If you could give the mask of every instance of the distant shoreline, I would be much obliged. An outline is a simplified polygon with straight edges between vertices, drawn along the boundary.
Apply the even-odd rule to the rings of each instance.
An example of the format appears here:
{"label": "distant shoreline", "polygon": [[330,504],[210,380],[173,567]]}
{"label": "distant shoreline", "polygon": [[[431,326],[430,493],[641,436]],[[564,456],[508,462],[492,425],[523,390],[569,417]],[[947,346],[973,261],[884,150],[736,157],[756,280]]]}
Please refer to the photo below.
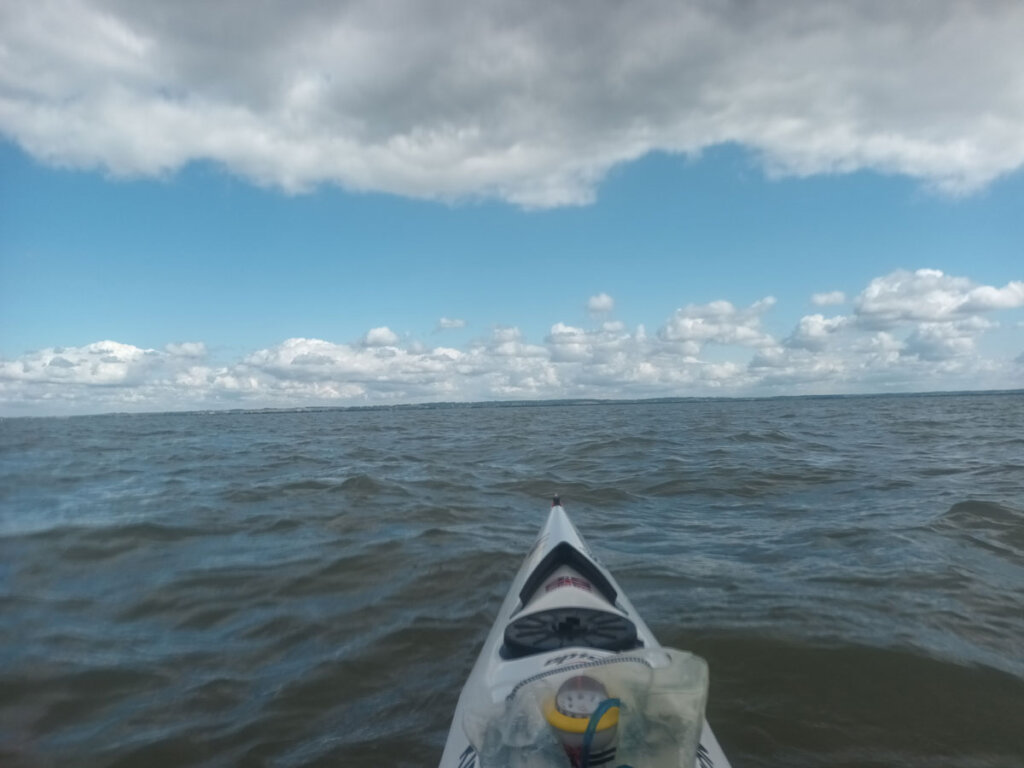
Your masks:
{"label": "distant shoreline", "polygon": [[532,400],[454,401],[336,406],[330,405],[253,408],[194,408],[179,410],[128,411],[104,411],[95,413],[40,415],[0,415],[0,422],[17,419],[64,419],[127,416],[192,415],[239,415],[377,411],[551,407],[576,407],[602,405],[645,405],[718,402],[750,402],[788,400],[808,400],[933,397],[996,396],[1024,395],[1024,389],[1004,390],[969,390],[843,394],[767,395],[757,396],[691,396],[640,398],[576,398]]}

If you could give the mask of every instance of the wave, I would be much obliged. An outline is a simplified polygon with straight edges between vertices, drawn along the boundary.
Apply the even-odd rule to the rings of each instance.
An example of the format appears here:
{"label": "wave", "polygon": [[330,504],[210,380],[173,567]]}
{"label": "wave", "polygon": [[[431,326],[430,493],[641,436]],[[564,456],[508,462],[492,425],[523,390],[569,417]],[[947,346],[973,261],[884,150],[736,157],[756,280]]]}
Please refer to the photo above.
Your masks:
{"label": "wave", "polygon": [[662,632],[662,643],[689,648],[708,659],[713,676],[708,716],[722,742],[728,744],[732,763],[747,766],[817,765],[840,766],[935,765],[1016,766],[1024,750],[1024,734],[1019,727],[1020,704],[1024,699],[1024,679],[999,670],[941,659],[915,649],[808,643],[796,638],[773,637],[767,625],[762,633]]}
{"label": "wave", "polygon": [[950,507],[940,518],[935,525],[935,529],[959,535],[1001,554],[1024,559],[1024,511],[1001,503],[978,500],[965,500]]}

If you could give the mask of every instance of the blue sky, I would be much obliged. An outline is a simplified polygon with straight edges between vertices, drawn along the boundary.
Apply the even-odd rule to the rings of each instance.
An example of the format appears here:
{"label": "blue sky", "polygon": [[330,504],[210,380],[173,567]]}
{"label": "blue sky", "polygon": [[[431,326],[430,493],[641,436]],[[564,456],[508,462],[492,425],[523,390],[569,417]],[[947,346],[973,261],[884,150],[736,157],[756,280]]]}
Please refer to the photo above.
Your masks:
{"label": "blue sky", "polygon": [[[4,11],[2,41],[17,59],[0,86],[0,415],[566,397],[729,396],[1021,387],[1024,382],[1024,114],[1015,93],[1024,82],[1024,59],[1017,46],[1024,16],[1012,6],[941,4],[924,32],[913,12],[879,21],[833,4],[821,28],[841,41],[825,48],[791,7],[713,12],[698,4],[652,4],[653,19],[596,44],[563,13],[507,21],[514,6],[432,16],[412,33],[372,4],[354,4],[348,16],[270,6],[245,35],[217,39],[189,20],[152,13],[158,4],[14,4]],[[760,51],[737,55],[731,42],[752,24]],[[225,2],[209,13],[211,28],[249,11]],[[968,55],[950,80],[949,47]],[[515,52],[495,66],[486,43]],[[598,4],[597,16],[615,22],[615,6]],[[467,23],[460,57],[449,52]],[[566,47],[591,68],[562,60]]]}

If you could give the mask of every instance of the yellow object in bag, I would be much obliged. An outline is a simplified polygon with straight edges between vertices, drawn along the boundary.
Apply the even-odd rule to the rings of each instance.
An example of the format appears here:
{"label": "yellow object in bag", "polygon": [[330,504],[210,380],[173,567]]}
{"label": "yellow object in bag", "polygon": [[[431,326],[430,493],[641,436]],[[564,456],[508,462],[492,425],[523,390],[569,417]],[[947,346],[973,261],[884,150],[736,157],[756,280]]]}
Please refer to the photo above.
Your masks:
{"label": "yellow object in bag", "polygon": [[467,710],[463,725],[478,754],[480,768],[616,768],[623,765],[635,768],[694,768],[708,691],[708,667],[704,660],[691,653],[665,647],[612,654],[599,660],[546,671],[522,681],[497,700],[473,702]]}

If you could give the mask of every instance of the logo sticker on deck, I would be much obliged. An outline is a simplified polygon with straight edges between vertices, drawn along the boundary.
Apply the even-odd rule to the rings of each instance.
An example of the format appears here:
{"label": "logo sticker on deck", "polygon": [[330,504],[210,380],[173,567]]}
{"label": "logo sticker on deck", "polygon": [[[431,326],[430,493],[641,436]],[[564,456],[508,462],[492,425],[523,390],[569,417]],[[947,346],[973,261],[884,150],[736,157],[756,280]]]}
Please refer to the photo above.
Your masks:
{"label": "logo sticker on deck", "polygon": [[475,768],[476,764],[476,755],[475,748],[471,745],[466,748],[466,750],[459,756],[458,768]]}
{"label": "logo sticker on deck", "polygon": [[558,665],[560,666],[568,663],[591,662],[599,661],[602,657],[583,652],[571,652],[548,659],[545,663],[545,666]]}
{"label": "logo sticker on deck", "polygon": [[588,592],[592,592],[592,585],[586,580],[580,577],[572,576],[560,576],[548,582],[545,586],[545,591],[549,592],[562,587],[574,587]]}

